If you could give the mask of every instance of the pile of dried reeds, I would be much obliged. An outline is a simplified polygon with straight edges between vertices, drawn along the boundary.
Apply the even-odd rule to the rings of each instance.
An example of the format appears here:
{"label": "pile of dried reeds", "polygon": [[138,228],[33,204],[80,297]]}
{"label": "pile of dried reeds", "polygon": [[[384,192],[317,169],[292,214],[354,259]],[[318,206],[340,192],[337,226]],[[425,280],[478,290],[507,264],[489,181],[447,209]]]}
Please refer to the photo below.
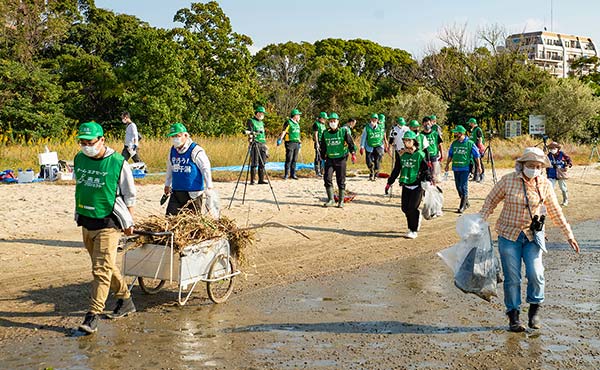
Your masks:
{"label": "pile of dried reeds", "polygon": [[[174,233],[174,249],[178,254],[187,246],[199,243],[206,240],[218,238],[224,238],[229,241],[231,254],[237,258],[239,264],[243,265],[245,261],[245,250],[249,245],[253,243],[255,236],[254,230],[238,228],[234,220],[230,219],[225,216],[215,219],[208,215],[203,215],[184,208],[176,215],[158,216],[154,215],[149,217],[136,225],[137,230],[152,232],[158,232],[169,231]],[[138,239],[137,244],[140,245],[144,243],[165,244],[169,242],[169,236],[143,236]]]}

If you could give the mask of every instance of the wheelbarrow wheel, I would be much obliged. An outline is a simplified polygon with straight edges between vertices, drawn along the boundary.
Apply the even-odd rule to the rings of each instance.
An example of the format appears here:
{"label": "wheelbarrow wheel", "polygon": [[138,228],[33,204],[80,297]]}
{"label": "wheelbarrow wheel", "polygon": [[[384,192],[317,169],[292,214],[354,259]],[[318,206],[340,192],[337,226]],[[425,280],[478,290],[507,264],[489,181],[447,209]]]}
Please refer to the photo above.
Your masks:
{"label": "wheelbarrow wheel", "polygon": [[[234,283],[234,276],[227,278],[212,282],[207,282],[207,292],[210,299],[215,303],[222,303],[226,301],[233,291]],[[224,254],[219,254],[213,261],[209,269],[208,279],[218,279],[223,276],[229,275],[236,271],[236,265],[233,258]]]}
{"label": "wheelbarrow wheel", "polygon": [[148,278],[144,279],[142,276],[138,277],[138,282],[142,291],[147,294],[148,294],[152,295],[157,293],[161,290],[165,283],[165,280],[156,279]]}

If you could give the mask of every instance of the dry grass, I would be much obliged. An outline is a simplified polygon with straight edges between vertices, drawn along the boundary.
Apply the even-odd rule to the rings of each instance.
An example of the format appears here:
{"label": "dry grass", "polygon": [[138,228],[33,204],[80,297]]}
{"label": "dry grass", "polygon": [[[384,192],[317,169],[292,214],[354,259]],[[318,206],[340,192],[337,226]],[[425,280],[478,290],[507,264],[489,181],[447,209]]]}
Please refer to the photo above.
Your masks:
{"label": "dry grass", "polygon": [[[0,170],[9,169],[27,168],[38,169],[37,154],[43,152],[46,145],[52,151],[56,151],[60,159],[71,161],[79,149],[75,135],[61,139],[46,139],[24,144],[0,144]],[[230,136],[226,137],[194,137],[195,141],[207,151],[213,167],[239,165],[243,163],[248,147],[245,136]],[[541,146],[540,141],[527,136],[507,140],[493,139],[492,144],[496,166],[500,168],[512,167],[516,158],[522,153],[525,147],[535,145]],[[145,138],[141,143],[140,155],[147,165],[149,173],[157,173],[164,172],[166,165],[166,160],[171,144],[167,138]],[[572,157],[574,164],[583,165],[588,164],[592,146],[567,143],[563,145],[563,150]],[[269,148],[269,161],[285,161],[285,148],[275,146],[275,138],[270,138],[267,144]],[[298,162],[310,163],[314,161],[314,152],[311,140],[306,137]],[[212,174],[216,181],[231,181],[237,178],[238,173],[216,171]],[[365,156],[358,156],[357,164],[348,163],[349,173],[365,170]],[[159,183],[164,180],[164,176],[158,175],[141,179],[138,183]],[[122,149],[122,141],[108,138],[106,143],[118,152]],[[391,157],[387,155],[383,159],[382,172],[391,172]],[[313,171],[304,170],[299,172],[299,176],[313,176]],[[280,174],[270,174],[275,178]],[[446,151],[449,143],[445,143]]]}

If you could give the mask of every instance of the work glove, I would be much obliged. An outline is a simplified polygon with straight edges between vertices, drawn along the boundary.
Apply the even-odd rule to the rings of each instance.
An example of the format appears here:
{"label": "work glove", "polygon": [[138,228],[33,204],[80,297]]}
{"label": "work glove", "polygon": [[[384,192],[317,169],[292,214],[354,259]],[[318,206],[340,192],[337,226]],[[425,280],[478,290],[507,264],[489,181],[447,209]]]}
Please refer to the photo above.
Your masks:
{"label": "work glove", "polygon": [[131,146],[127,148],[128,152],[131,155],[129,156],[134,156],[136,153],[136,149],[135,151],[134,146]]}
{"label": "work glove", "polygon": [[283,139],[279,138],[277,140],[277,146],[280,146],[282,144],[282,140]]}
{"label": "work glove", "polygon": [[351,160],[353,164],[355,164],[357,159],[356,156],[355,152],[354,154],[353,152],[351,155]]}
{"label": "work glove", "polygon": [[359,151],[359,152],[361,156],[364,155],[364,149],[362,146]]}

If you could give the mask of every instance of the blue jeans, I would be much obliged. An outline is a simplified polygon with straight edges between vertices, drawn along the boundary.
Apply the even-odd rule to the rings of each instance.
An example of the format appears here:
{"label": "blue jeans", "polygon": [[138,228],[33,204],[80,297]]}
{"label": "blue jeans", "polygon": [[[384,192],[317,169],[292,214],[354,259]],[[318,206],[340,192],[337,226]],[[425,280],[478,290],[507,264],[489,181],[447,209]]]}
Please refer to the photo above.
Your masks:
{"label": "blue jeans", "polygon": [[519,310],[521,303],[521,260],[525,264],[525,268],[527,279],[527,303],[538,304],[544,302],[544,288],[545,284],[544,273],[544,268],[542,262],[542,251],[534,241],[529,241],[522,231],[515,242],[499,236],[498,241],[498,246],[504,277],[504,301],[507,312],[514,309]]}
{"label": "blue jeans", "polygon": [[469,174],[468,167],[466,170],[462,171],[452,171],[454,172],[455,184],[457,190],[460,197],[468,197],[468,184]]}

